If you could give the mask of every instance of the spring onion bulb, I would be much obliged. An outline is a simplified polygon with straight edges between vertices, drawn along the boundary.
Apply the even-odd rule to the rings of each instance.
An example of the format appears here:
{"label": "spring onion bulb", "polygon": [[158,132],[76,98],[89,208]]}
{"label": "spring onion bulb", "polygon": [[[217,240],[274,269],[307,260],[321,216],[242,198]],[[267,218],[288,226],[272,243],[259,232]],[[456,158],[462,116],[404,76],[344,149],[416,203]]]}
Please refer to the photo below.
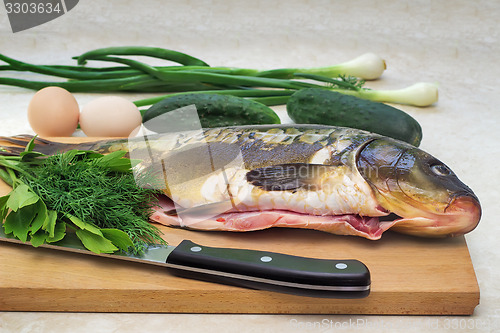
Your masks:
{"label": "spring onion bulb", "polygon": [[262,71],[255,74],[257,76],[273,78],[290,79],[294,78],[298,74],[307,74],[316,75],[333,78],[340,76],[351,76],[366,80],[371,80],[379,78],[386,68],[386,62],[380,57],[373,53],[367,53],[349,61],[331,66],[307,68],[289,68],[275,69],[266,71]]}
{"label": "spring onion bulb", "polygon": [[394,90],[375,90],[363,89],[358,92],[358,97],[369,99],[373,101],[403,104],[423,107],[431,105],[438,101],[438,88],[437,84],[431,83],[421,82],[412,85],[406,88]]}
{"label": "spring onion bulb", "polygon": [[347,75],[356,77],[367,80],[371,80],[379,78],[387,67],[385,62],[382,58],[377,55],[373,53],[367,53],[358,57],[346,62],[330,67],[331,71],[338,71],[339,74],[335,75],[331,75],[332,77],[340,75]]}

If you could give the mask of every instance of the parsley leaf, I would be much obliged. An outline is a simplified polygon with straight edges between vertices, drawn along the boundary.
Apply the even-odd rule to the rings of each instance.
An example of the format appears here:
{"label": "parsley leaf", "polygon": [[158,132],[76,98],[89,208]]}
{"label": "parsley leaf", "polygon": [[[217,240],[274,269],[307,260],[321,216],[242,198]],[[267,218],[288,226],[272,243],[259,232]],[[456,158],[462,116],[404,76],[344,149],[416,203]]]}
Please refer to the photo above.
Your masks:
{"label": "parsley leaf", "polygon": [[91,251],[97,253],[112,253],[118,250],[118,248],[114,246],[112,242],[104,237],[102,234],[100,235],[97,234],[85,229],[81,229],[76,231],[76,235],[82,242],[85,247]]}
{"label": "parsley leaf", "polygon": [[40,200],[40,199],[36,194],[32,192],[28,186],[24,184],[21,184],[14,189],[10,194],[7,203],[7,207],[11,209],[15,212],[19,209],[31,205]]}
{"label": "parsley leaf", "polygon": [[5,233],[8,234],[12,233],[14,236],[24,242],[26,242],[31,223],[36,214],[36,210],[37,206],[34,204],[22,208],[17,211],[13,211],[6,217],[4,225]]}

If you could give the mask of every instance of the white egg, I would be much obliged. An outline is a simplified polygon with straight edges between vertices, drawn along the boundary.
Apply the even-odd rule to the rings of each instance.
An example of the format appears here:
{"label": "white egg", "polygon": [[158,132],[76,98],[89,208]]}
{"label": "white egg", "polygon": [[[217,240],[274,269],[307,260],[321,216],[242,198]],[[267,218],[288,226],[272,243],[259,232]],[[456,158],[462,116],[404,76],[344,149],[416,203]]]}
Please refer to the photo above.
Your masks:
{"label": "white egg", "polygon": [[137,133],[142,122],[142,118],[139,109],[130,101],[124,98],[115,96],[108,96],[94,99],[83,107],[80,113],[80,126],[82,130],[87,136],[100,137],[128,137]]}
{"label": "white egg", "polygon": [[54,137],[71,136],[77,127],[80,113],[78,103],[72,94],[63,88],[53,86],[40,89],[32,98],[28,106],[27,114],[28,116],[28,121],[34,132],[42,136],[50,136]]}

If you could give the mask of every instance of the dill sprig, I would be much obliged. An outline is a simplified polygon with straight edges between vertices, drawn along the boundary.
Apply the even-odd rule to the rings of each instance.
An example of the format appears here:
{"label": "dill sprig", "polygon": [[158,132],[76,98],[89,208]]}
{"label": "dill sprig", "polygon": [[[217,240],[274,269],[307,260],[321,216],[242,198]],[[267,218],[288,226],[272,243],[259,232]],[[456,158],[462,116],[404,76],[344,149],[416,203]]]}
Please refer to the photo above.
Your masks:
{"label": "dill sprig", "polygon": [[152,212],[152,208],[155,198],[153,190],[139,187],[136,182],[134,176],[131,172],[119,172],[111,169],[99,158],[95,158],[87,154],[64,153],[46,157],[44,165],[33,166],[31,171],[37,178],[19,177],[23,182],[32,188],[34,192],[42,198],[46,204],[48,209],[68,213],[84,221],[90,221],[100,228],[115,228],[126,232],[133,242],[136,249],[140,251],[148,244],[163,241],[159,235],[159,230],[148,222],[148,217]]}

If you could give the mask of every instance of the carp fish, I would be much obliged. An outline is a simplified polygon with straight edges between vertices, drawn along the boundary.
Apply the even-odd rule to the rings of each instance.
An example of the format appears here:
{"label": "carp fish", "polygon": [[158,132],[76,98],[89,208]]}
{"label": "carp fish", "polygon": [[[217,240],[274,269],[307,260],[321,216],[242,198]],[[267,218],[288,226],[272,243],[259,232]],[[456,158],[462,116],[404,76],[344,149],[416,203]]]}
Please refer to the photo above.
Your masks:
{"label": "carp fish", "polygon": [[292,124],[211,128],[194,131],[151,135],[127,140],[120,139],[78,144],[62,144],[39,139],[34,149],[46,154],[76,148],[106,153],[119,150],[127,150],[130,157],[141,161],[133,167],[136,176],[148,174],[153,181],[142,185],[161,189],[164,193],[150,219],[160,224],[199,230],[234,231],[242,232],[278,227],[314,229],[341,235],[354,235],[377,241],[387,229],[407,234],[426,237],[441,237],[462,235],[471,231],[477,226],[481,216],[481,207],[478,199],[471,189],[461,182],[449,167],[431,155],[407,143],[357,129],[327,126]]}

